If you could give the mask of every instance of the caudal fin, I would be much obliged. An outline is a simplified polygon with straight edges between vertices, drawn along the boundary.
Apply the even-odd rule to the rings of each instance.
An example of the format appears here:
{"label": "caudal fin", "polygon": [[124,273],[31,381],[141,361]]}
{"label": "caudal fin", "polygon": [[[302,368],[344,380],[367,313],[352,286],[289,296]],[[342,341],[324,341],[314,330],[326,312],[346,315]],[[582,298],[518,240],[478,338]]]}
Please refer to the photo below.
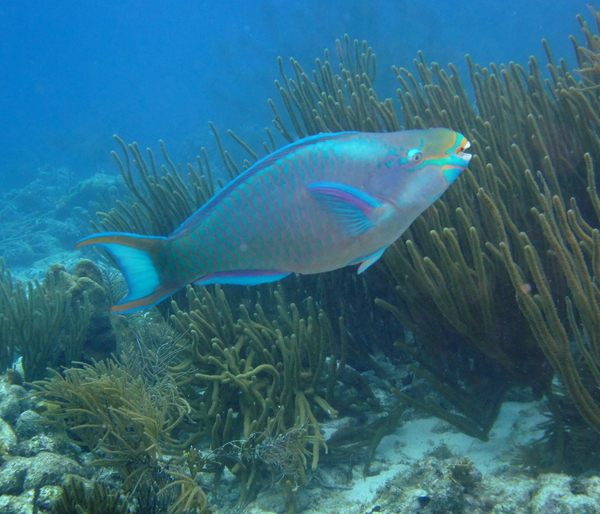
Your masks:
{"label": "caudal fin", "polygon": [[167,238],[161,237],[144,236],[115,232],[108,232],[92,235],[81,240],[76,244],[77,248],[88,245],[100,245],[110,253],[116,261],[122,272],[129,290],[128,295],[118,304],[111,308],[111,312],[125,313],[149,307],[156,304],[176,291],[180,287],[166,287],[161,281],[161,274],[153,258],[162,243]]}

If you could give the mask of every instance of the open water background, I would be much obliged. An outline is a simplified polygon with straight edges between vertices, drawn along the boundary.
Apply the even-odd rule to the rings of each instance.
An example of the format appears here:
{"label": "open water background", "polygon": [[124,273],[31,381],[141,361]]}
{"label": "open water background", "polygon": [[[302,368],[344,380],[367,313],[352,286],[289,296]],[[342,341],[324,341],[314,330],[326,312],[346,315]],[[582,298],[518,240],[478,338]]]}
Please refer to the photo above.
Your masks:
{"label": "open water background", "polygon": [[277,56],[297,58],[309,70],[314,59],[346,33],[353,39],[366,39],[378,55],[379,71],[376,86],[381,97],[395,96],[395,81],[390,65],[409,67],[420,49],[431,62],[464,64],[464,53],[470,53],[479,64],[514,61],[525,64],[532,53],[545,61],[540,39],[548,38],[556,57],[566,57],[574,64],[569,34],[580,35],[576,14],[583,13],[591,21],[585,0],[467,0],[452,2],[445,0],[246,0],[199,1],[195,0],[61,0],[57,2],[22,0],[16,2],[0,1],[0,192],[24,185],[36,177],[40,168],[65,167],[76,177],[85,178],[98,171],[117,173],[108,153],[115,147],[111,137],[114,132],[126,140],[157,148],[157,139],[164,139],[174,160],[186,160],[201,146],[215,144],[206,122],[213,120],[221,130],[231,128],[253,144],[262,141],[263,127],[271,125],[271,112],[265,100],[278,97],[272,81],[278,77]]}

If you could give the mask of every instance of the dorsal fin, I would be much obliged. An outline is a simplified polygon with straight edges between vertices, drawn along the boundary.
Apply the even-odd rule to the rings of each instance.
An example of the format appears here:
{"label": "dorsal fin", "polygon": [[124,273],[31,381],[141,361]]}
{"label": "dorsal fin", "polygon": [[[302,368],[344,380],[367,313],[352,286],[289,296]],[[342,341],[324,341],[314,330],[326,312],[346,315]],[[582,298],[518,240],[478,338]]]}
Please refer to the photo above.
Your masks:
{"label": "dorsal fin", "polygon": [[245,171],[231,181],[205,204],[201,207],[179,226],[174,232],[169,235],[169,238],[180,237],[197,226],[215,207],[221,200],[242,183],[287,155],[310,145],[323,141],[342,136],[355,134],[357,132],[339,132],[313,135],[289,144],[263,158],[258,161]]}

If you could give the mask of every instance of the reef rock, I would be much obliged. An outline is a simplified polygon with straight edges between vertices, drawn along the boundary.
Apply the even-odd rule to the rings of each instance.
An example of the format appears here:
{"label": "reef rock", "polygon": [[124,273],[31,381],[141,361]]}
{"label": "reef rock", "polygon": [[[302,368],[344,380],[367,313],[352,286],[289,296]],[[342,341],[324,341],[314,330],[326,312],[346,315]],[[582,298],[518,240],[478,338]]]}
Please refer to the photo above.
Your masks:
{"label": "reef rock", "polygon": [[33,457],[10,457],[0,469],[0,495],[9,495],[16,496],[30,489],[39,488],[49,485],[61,485],[66,474],[82,474],[82,468],[77,462],[68,457],[48,452],[41,452]]}
{"label": "reef rock", "polygon": [[17,419],[15,430],[16,428],[16,433],[20,440],[25,440],[37,436],[52,430],[52,426],[48,420],[33,410],[24,410]]}
{"label": "reef rock", "polygon": [[31,459],[22,457],[12,457],[4,463],[0,470],[0,495],[18,495],[23,492],[23,486],[27,472],[28,467]]}
{"label": "reef rock", "polygon": [[0,418],[13,425],[23,410],[25,410],[30,402],[27,392],[21,385],[11,384],[4,382],[0,382]]}
{"label": "reef rock", "polygon": [[17,437],[11,426],[7,422],[0,418],[0,452],[10,452],[17,443]]}
{"label": "reef rock", "polygon": [[31,514],[33,510],[32,505],[33,494],[31,492],[30,494],[18,497],[7,495],[0,496],[0,512],[7,514]]}
{"label": "reef rock", "polygon": [[35,508],[33,504],[35,495],[33,490],[27,491],[18,496],[4,495],[0,496],[0,511],[4,514],[30,514],[33,512],[54,512],[54,506],[62,492],[62,488],[58,486],[47,486],[40,488],[37,492],[37,496]]}
{"label": "reef rock", "polygon": [[551,513],[562,514],[600,514],[600,478],[596,477],[580,480],[561,474],[545,474],[538,478],[539,489],[535,493],[530,503],[530,514],[547,514]]}
{"label": "reef rock", "polygon": [[66,474],[76,474],[80,475],[84,472],[81,467],[77,462],[70,458],[65,456],[47,452],[41,452],[35,456],[29,459],[29,464],[23,486],[25,490],[33,488],[38,488],[48,485],[58,485],[62,484]]}
{"label": "reef rock", "polygon": [[36,412],[31,410],[25,410],[19,417],[16,424],[16,434],[20,440],[12,453],[24,457],[32,457],[42,452],[58,453],[76,459],[81,455],[81,448],[70,441],[66,436],[63,430]]}

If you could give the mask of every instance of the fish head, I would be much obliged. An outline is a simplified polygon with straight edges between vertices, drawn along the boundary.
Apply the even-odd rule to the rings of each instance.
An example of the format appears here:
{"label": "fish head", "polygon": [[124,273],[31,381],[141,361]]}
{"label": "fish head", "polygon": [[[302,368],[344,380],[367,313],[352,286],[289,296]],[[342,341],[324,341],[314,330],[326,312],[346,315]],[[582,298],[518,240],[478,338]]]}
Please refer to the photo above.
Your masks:
{"label": "fish head", "polygon": [[386,141],[391,149],[383,167],[370,178],[367,188],[372,195],[385,199],[399,208],[420,213],[438,199],[468,165],[472,156],[464,151],[471,146],[469,141],[460,133],[444,128],[434,128],[425,130],[409,130],[386,134]]}

